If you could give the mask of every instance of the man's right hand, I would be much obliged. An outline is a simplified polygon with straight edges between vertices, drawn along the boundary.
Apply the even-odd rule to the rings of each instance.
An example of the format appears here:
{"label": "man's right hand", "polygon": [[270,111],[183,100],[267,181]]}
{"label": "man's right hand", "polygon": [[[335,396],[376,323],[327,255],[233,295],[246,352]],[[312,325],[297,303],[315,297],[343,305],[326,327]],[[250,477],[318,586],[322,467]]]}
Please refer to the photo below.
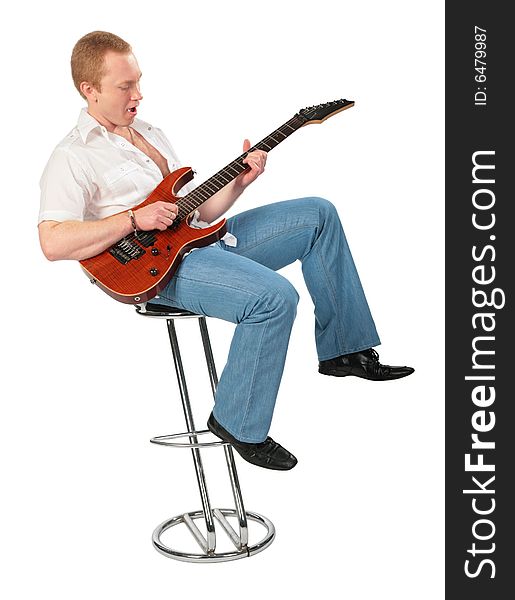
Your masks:
{"label": "man's right hand", "polygon": [[177,216],[178,210],[177,204],[163,201],[157,201],[134,211],[134,216],[137,228],[143,231],[147,231],[156,229],[163,231],[169,227]]}

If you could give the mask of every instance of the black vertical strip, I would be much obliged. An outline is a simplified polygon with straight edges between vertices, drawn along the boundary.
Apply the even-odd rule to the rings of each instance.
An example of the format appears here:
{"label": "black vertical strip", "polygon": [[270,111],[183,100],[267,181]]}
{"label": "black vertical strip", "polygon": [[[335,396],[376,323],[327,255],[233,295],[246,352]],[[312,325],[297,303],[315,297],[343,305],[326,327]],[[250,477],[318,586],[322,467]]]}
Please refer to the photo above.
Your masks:
{"label": "black vertical strip", "polygon": [[514,114],[511,95],[513,72],[512,20],[508,16],[509,3],[473,1],[465,3],[446,2],[446,562],[446,598],[494,600],[513,596],[515,587],[514,546],[515,484],[515,430],[513,381],[515,377],[514,345],[509,346],[515,330],[513,315],[515,263],[515,231],[512,206],[515,202],[512,180],[515,174],[515,154],[513,150]]}

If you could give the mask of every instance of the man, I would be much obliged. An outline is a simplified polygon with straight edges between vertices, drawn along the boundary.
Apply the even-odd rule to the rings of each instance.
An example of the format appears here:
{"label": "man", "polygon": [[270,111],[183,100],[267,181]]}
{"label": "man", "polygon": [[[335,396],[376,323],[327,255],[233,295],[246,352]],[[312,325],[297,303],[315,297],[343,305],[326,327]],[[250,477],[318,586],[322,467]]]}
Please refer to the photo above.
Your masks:
{"label": "man", "polygon": [[[288,470],[295,466],[297,459],[267,435],[270,425],[298,300],[296,289],[275,271],[300,259],[306,284],[315,305],[315,330],[320,373],[335,376],[356,376],[371,380],[397,379],[413,373],[413,368],[382,366],[373,347],[380,343],[336,209],[322,198],[303,198],[271,204],[241,213],[227,220],[228,236],[215,244],[189,253],[166,288],[160,293],[158,302],[237,323],[226,365],[217,389],[215,406],[207,424],[210,430],[222,439],[230,442],[245,460],[269,469]],[[40,243],[48,260],[71,259],[81,260],[99,254],[134,230],[165,230],[177,216],[176,204],[159,201],[133,211],[170,171],[180,166],[174,151],[162,131],[136,118],[142,97],[140,89],[141,72],[131,48],[123,39],[106,32],[93,32],[78,40],[71,57],[72,74],[76,88],[87,103],[75,128],[56,147],[41,178]],[[247,170],[204,203],[193,217],[193,225],[214,221],[227,211],[246,188],[265,170],[266,152],[255,150],[246,155]],[[250,149],[250,141],[244,140],[244,152]]]}

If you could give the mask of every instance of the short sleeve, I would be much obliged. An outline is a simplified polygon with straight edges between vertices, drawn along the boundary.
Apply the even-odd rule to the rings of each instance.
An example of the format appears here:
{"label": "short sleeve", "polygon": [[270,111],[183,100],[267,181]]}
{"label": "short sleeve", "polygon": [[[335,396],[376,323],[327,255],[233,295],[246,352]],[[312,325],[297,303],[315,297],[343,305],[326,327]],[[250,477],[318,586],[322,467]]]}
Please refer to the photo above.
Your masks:
{"label": "short sleeve", "polygon": [[52,154],[41,177],[40,184],[41,195],[40,200],[40,209],[38,223],[48,220],[56,221],[83,220],[87,203],[91,195],[90,186],[84,169],[68,148],[57,147]]}

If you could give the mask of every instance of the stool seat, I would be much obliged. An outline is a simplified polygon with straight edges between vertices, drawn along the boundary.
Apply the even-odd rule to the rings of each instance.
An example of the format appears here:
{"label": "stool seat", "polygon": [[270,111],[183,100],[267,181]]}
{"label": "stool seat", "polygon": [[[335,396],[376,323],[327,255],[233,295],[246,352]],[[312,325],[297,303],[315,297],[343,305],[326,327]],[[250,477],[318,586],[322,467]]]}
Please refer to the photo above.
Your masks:
{"label": "stool seat", "polygon": [[145,304],[136,305],[136,311],[143,316],[154,317],[169,318],[167,319],[182,318],[200,317],[203,316],[181,308],[168,306],[168,305],[152,302],[148,302]]}

